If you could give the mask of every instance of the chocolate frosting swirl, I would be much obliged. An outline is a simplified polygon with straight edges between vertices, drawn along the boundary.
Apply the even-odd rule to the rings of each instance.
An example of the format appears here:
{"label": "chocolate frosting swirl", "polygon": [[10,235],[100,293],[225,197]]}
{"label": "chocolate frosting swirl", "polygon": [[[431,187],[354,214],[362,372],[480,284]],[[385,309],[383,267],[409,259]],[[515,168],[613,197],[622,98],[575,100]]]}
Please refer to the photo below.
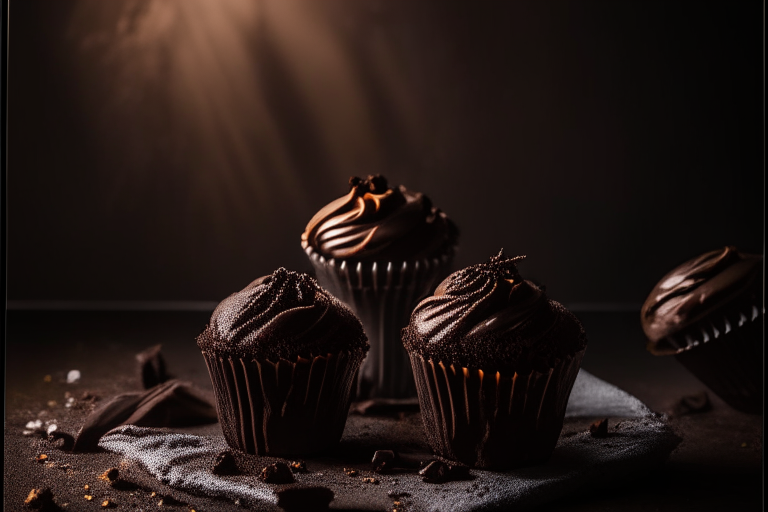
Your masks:
{"label": "chocolate frosting swirl", "polygon": [[350,190],[347,195],[333,201],[321,209],[310,221],[301,237],[303,248],[310,246],[327,258],[336,258],[366,261],[403,261],[437,256],[453,250],[458,234],[457,228],[441,210],[432,206],[428,197],[421,193],[409,191],[403,186],[389,187],[384,177],[377,175],[366,179],[350,178]]}
{"label": "chocolate frosting swirl", "polygon": [[586,346],[586,337],[578,320],[557,302],[549,300],[541,288],[520,276],[515,265],[525,257],[505,258],[503,251],[485,263],[474,265],[452,274],[439,285],[433,296],[424,299],[413,311],[409,325],[403,332],[403,342],[409,352],[416,352],[433,361],[489,370],[526,372],[533,369],[544,370],[553,366],[556,359],[572,355]]}
{"label": "chocolate frosting swirl", "polygon": [[255,280],[242,290],[229,296],[216,307],[205,330],[197,339],[199,348],[221,354],[275,361],[280,358],[294,360],[298,357],[308,358],[343,351],[368,350],[368,342],[360,322],[348,308],[319,286],[313,278],[305,274],[279,268],[272,274]]}
{"label": "chocolate frosting swirl", "polygon": [[762,255],[740,253],[734,246],[728,246],[722,249],[711,251],[685,262],[668,273],[656,284],[641,308],[641,325],[649,341],[648,350],[659,354],[680,352],[678,348],[667,345],[665,338],[680,332],[711,314],[716,315],[724,314],[732,307],[738,308],[760,303],[762,287]]}

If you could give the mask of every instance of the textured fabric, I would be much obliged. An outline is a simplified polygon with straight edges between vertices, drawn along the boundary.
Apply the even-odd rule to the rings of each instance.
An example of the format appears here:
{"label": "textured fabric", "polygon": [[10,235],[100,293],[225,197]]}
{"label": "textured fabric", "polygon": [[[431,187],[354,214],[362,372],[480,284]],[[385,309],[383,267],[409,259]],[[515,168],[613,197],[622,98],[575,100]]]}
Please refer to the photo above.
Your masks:
{"label": "textured fabric", "polygon": [[[296,473],[296,483],[288,486],[319,485],[332,489],[335,496],[330,508],[351,508],[365,510],[383,510],[392,506],[393,499],[403,500],[413,511],[483,511],[533,508],[576,491],[599,487],[644,472],[664,461],[680,440],[670,429],[664,418],[653,413],[637,399],[613,386],[581,370],[574,386],[567,410],[565,425],[554,454],[548,462],[537,466],[504,472],[470,470],[470,479],[439,484],[425,483],[414,471],[381,475],[369,473],[379,480],[379,485],[364,483],[361,478],[350,477],[343,471],[343,467],[357,467],[365,477],[372,466],[360,456],[367,450],[391,448],[404,452],[421,443],[424,457],[428,457],[423,431],[413,427],[421,418],[415,414],[411,422],[384,417],[351,416],[342,442],[334,456],[307,460],[308,473]],[[221,498],[222,510],[229,509],[235,501],[252,509],[277,510],[277,493],[286,487],[263,483],[251,475],[215,476],[211,471],[216,454],[228,448],[221,435],[201,436],[133,426],[123,426],[102,437],[100,446],[142,464],[147,471],[164,484],[191,494]],[[591,437],[588,427],[593,420],[609,418],[609,436],[601,439]],[[254,466],[265,466],[276,459],[253,457]]]}

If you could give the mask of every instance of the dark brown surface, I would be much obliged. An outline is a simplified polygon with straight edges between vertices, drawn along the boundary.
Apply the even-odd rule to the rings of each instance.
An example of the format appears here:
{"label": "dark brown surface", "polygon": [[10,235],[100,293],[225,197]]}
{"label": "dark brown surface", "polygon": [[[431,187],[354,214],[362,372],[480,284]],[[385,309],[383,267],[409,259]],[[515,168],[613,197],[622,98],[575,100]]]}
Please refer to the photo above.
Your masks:
{"label": "dark brown surface", "polygon": [[[131,389],[142,389],[133,354],[147,347],[161,342],[169,371],[206,389],[210,389],[207,372],[193,340],[207,319],[206,313],[94,313],[8,312],[6,369],[7,373],[4,489],[5,510],[19,510],[30,491],[49,479],[63,486],[92,486],[98,499],[115,498],[113,487],[97,477],[109,468],[120,466],[120,456],[106,452],[93,455],[92,472],[66,467],[73,455],[50,451],[52,465],[33,461],[34,456],[50,450],[42,438],[20,436],[26,422],[36,418],[57,420],[61,431],[75,432],[88,401],[76,399],[75,406],[66,409],[64,392],[79,397],[92,382],[97,389],[98,402]],[[762,510],[762,416],[739,413],[710,393],[711,410],[672,418],[671,423],[683,440],[668,462],[654,473],[595,493],[574,496],[546,506],[546,510],[562,511],[719,510]],[[672,411],[682,397],[700,392],[704,387],[673,359],[647,355],[637,313],[584,313],[579,315],[591,340],[583,365],[585,369],[635,395],[656,411]],[[160,498],[150,493],[165,491],[161,487],[135,490],[118,504],[118,510],[155,506]],[[68,510],[98,510],[100,503],[82,501],[68,506]],[[65,384],[66,371],[78,368],[84,376],[80,383]],[[181,505],[165,506],[170,510],[189,510]],[[44,382],[45,375],[51,375],[51,382]]]}

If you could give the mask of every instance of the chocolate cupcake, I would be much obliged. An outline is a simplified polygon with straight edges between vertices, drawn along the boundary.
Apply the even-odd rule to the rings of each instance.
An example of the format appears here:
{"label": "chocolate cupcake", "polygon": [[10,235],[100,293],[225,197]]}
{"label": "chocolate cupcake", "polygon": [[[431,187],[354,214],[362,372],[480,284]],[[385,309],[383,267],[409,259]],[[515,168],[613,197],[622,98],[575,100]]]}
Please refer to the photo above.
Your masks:
{"label": "chocolate cupcake", "polygon": [[241,291],[231,295],[217,306],[207,326],[197,340],[209,370],[216,399],[217,409],[225,439],[231,447],[250,454],[284,455],[291,454],[305,455],[320,452],[339,441],[344,429],[355,375],[368,349],[368,344],[361,323],[346,306],[319,287],[312,277],[280,268],[271,275],[258,278]]}
{"label": "chocolate cupcake", "polygon": [[407,324],[410,313],[418,300],[425,296],[448,274],[458,235],[455,225],[421,193],[410,191],[403,186],[389,187],[383,176],[370,176],[366,179],[350,178],[350,193],[326,205],[310,220],[301,238],[301,242],[314,267],[321,285],[350,306],[361,320],[371,343],[371,349],[359,372],[357,398],[401,398],[416,395],[407,355],[399,340],[400,330]]}
{"label": "chocolate cupcake", "polygon": [[423,300],[414,310],[408,327],[403,330],[403,342],[410,355],[428,442],[438,455],[480,468],[507,469],[545,462],[552,454],[562,429],[566,406],[586,348],[587,338],[579,320],[559,303],[549,300],[542,289],[519,275],[516,265],[524,257],[506,258],[501,252],[488,262],[472,266],[452,274],[439,285],[433,295]]}
{"label": "chocolate cupcake", "polygon": [[640,310],[642,327],[648,339],[647,350],[656,355],[673,355],[690,371],[729,405],[744,412],[761,413],[763,394],[763,340],[764,308],[762,299],[763,285],[763,256],[741,253],[734,247],[730,247],[709,252],[685,262],[664,276],[653,289]]}

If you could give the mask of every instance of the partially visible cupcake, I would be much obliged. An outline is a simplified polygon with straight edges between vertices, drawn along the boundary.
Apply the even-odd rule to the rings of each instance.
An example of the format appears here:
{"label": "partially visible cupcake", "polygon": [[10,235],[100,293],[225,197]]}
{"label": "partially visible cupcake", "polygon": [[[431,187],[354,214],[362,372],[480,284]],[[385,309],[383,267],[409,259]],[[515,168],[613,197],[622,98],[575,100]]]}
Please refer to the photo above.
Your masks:
{"label": "partially visible cupcake", "polygon": [[351,178],[348,194],[327,204],[311,219],[301,237],[302,247],[310,258],[320,284],[351,307],[362,321],[371,344],[371,349],[359,372],[357,398],[402,398],[416,395],[408,358],[399,340],[400,330],[406,325],[411,311],[418,301],[429,293],[448,273],[457,242],[458,230],[443,212],[434,206],[425,195],[400,187],[390,187],[384,177],[376,175],[365,179]]}
{"label": "partially visible cupcake", "polygon": [[560,304],[547,298],[543,290],[520,276],[515,265],[524,257],[506,258],[501,252],[486,263],[474,265],[452,274],[439,285],[433,295],[423,300],[414,310],[408,327],[403,330],[403,342],[409,353],[416,382],[425,429],[430,446],[438,455],[480,468],[507,469],[545,462],[552,454],[562,429],[566,406],[587,344],[586,334],[577,318]]}
{"label": "partially visible cupcake", "polygon": [[647,350],[656,355],[673,355],[716,394],[734,408],[751,413],[761,413],[763,394],[764,307],[763,302],[763,256],[741,253],[734,247],[729,247],[705,253],[682,264],[664,276],[652,290],[641,309],[642,327],[648,339]]}
{"label": "partially visible cupcake", "polygon": [[311,276],[280,268],[270,275],[257,279],[241,291],[231,295],[218,305],[204,331],[197,339],[209,370],[216,399],[217,409],[225,439],[231,447],[250,454],[286,455],[291,454],[306,455],[320,452],[339,441],[346,422],[354,377],[368,349],[368,344],[361,323],[348,308],[320,287]]}

